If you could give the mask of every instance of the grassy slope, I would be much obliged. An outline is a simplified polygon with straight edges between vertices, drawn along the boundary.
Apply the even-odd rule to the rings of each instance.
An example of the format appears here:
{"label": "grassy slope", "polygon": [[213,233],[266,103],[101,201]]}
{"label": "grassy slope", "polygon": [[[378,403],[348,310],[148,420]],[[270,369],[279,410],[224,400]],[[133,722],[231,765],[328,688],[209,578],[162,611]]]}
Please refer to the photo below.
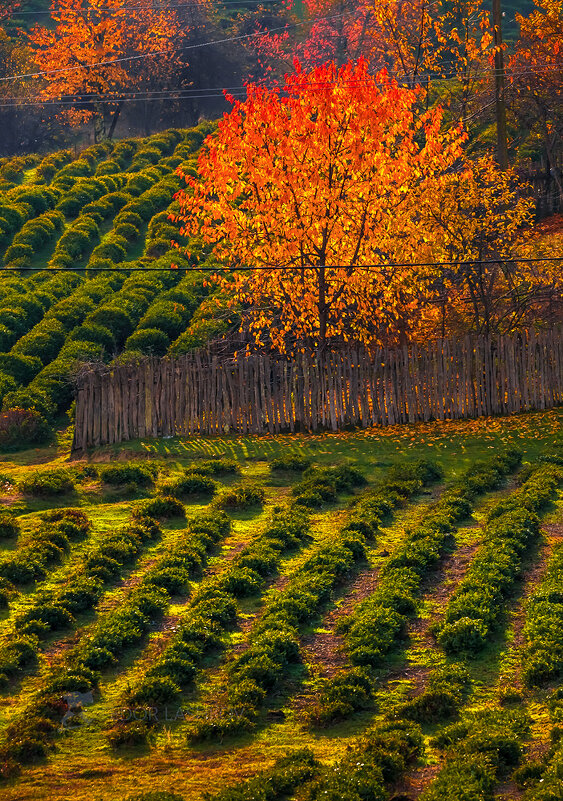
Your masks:
{"label": "grassy slope", "polygon": [[[326,761],[336,759],[352,738],[374,718],[369,712],[319,734],[303,731],[290,700],[285,707],[286,717],[282,722],[270,722],[253,737],[243,737],[221,744],[188,748],[183,739],[184,725],[170,722],[159,731],[156,745],[151,751],[110,752],[95,720],[103,724],[112,704],[97,704],[90,717],[90,725],[57,740],[57,750],[47,763],[24,770],[21,778],[1,790],[7,800],[39,798],[76,799],[116,799],[136,790],[172,789],[194,799],[205,789],[216,789],[238,777],[250,775],[292,747],[307,745]],[[475,459],[491,453],[501,445],[512,444],[522,449],[527,460],[562,445],[563,409],[511,417],[449,423],[430,423],[342,434],[177,439],[131,442],[124,448],[103,448],[91,454],[91,460],[156,457],[174,471],[200,457],[227,455],[239,460],[245,478],[267,484],[267,508],[287,495],[287,480],[270,478],[265,460],[288,450],[307,455],[317,463],[331,463],[348,457],[361,465],[369,479],[375,480],[385,466],[406,458],[432,456],[441,462],[450,478]],[[29,527],[38,510],[55,505],[79,505],[95,521],[94,535],[122,524],[131,501],[102,491],[93,484],[58,502],[23,501],[13,494],[4,500],[18,503]],[[474,704],[489,703],[500,681],[505,684],[515,660],[513,634],[502,636],[474,665],[480,683]],[[63,464],[68,460],[68,436],[61,436],[59,446],[5,456],[0,465],[0,472],[16,479],[39,467]],[[392,658],[394,668],[423,669],[435,659],[424,649],[423,634],[414,630],[407,653]],[[126,655],[125,667],[106,677],[102,685],[113,704],[127,678],[130,665],[142,658],[144,644]],[[314,516],[315,538],[327,538],[343,518],[346,500]],[[265,515],[236,514],[232,545],[248,540]],[[17,711],[34,685],[33,677],[23,680],[21,695],[1,699],[3,719]],[[401,513],[383,530],[381,542],[392,542],[415,511]],[[212,658],[198,685],[203,695],[211,691],[220,666]],[[388,685],[385,695],[403,694],[409,687],[407,674]],[[431,616],[441,602],[430,586],[422,613]],[[469,545],[478,538],[478,530],[469,526],[460,532],[459,545]],[[244,614],[253,614],[259,605],[251,602],[241,608]],[[540,722],[546,709],[540,699],[537,703],[537,718]],[[284,564],[283,573],[296,561],[290,558]],[[215,564],[220,568],[225,551],[221,551]],[[478,525],[484,513],[481,509],[475,517]],[[512,616],[518,615],[516,598]],[[181,611],[181,603],[169,611]]]}

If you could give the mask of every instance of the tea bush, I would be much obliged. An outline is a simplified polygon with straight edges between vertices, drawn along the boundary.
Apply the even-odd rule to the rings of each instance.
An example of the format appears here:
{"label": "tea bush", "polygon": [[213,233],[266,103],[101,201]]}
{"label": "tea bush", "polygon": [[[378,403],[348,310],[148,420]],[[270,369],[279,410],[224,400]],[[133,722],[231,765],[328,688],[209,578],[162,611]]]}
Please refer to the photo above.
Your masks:
{"label": "tea bush", "polygon": [[447,604],[443,622],[437,630],[438,642],[450,653],[464,652],[475,653],[482,649],[503,610],[503,602],[511,590],[518,576],[524,551],[539,535],[539,519],[536,513],[546,506],[555,493],[557,486],[563,483],[563,472],[559,466],[546,465],[534,471],[522,487],[492,509],[485,531],[483,545],[473,560],[466,574]]}
{"label": "tea bush", "polygon": [[[390,651],[401,642],[408,620],[417,611],[417,599],[424,577],[436,567],[450,544],[455,525],[470,514],[474,500],[481,493],[498,485],[502,477],[519,463],[520,455],[511,451],[493,457],[486,462],[471,466],[456,483],[447,488],[439,501],[429,507],[421,523],[414,528],[406,530],[404,540],[390,557],[382,569],[379,584],[374,593],[356,606],[353,612],[338,623],[338,632],[344,637],[344,646],[352,665],[374,668],[380,666]],[[439,474],[432,463],[421,462],[417,464],[395,465],[369,503],[363,499],[356,507],[356,513],[347,526],[348,530],[356,531],[369,539],[373,539],[383,516],[412,493],[418,491],[425,483],[436,480]],[[334,706],[332,685],[345,682],[346,669],[323,685],[319,698],[306,718],[311,725],[328,725],[331,721],[331,709],[341,720],[345,706]],[[421,704],[431,704],[429,695]],[[436,688],[435,702],[437,706],[439,689]]]}
{"label": "tea bush", "polygon": [[100,468],[99,473],[103,482],[112,486],[118,486],[131,485],[144,488],[153,486],[157,471],[154,465],[148,464],[122,463],[115,463]]}
{"label": "tea bush", "polygon": [[528,601],[523,633],[525,643],[523,651],[523,679],[528,686],[542,685],[559,677],[563,672],[563,641],[560,635],[563,624],[563,547],[556,546],[548,566],[546,575]]}
{"label": "tea bush", "polygon": [[45,498],[53,497],[71,492],[75,487],[75,478],[73,472],[64,468],[40,471],[36,471],[28,475],[19,483],[18,487],[23,493],[34,497]]}
{"label": "tea bush", "polygon": [[219,496],[215,502],[216,506],[221,509],[236,510],[244,510],[263,504],[265,497],[265,491],[263,487],[255,485],[248,484],[246,485],[241,485],[225,491]]}
{"label": "tea bush", "polygon": [[270,462],[270,467],[272,471],[303,472],[311,466],[311,462],[308,458],[294,454],[288,454],[272,459]]}
{"label": "tea bush", "polygon": [[216,492],[218,487],[217,483],[207,476],[192,472],[186,471],[182,477],[166,483],[162,485],[159,489],[162,494],[178,498],[185,498],[193,496],[213,496]]}

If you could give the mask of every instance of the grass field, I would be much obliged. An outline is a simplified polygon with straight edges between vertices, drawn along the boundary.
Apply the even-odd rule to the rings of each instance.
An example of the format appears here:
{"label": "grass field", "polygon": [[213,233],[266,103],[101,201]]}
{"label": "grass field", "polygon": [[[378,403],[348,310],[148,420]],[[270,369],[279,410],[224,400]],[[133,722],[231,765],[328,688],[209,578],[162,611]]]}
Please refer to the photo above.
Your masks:
{"label": "grass field", "polygon": [[[15,558],[44,564],[34,581],[11,581],[0,636],[0,672],[6,674],[0,704],[3,771],[2,799],[118,799],[162,790],[193,800],[256,776],[255,784],[225,798],[517,798],[556,798],[537,794],[557,767],[558,680],[561,668],[561,630],[551,624],[551,662],[538,681],[530,680],[530,655],[545,649],[530,599],[546,585],[562,539],[559,466],[545,461],[537,474],[526,463],[562,453],[561,409],[513,417],[396,427],[335,435],[175,439],[129,443],[126,448],[100,449],[87,460],[69,462],[67,433],[60,432],[58,445],[9,455],[1,462],[4,514],[19,525],[19,534],[0,539],[0,577]],[[477,648],[456,650],[436,625],[455,619],[453,604],[468,600],[459,588],[476,570],[480,556],[506,521],[525,538],[510,551],[501,589],[485,588],[487,627]],[[417,583],[372,610],[366,606],[389,582],[390,568],[418,570],[405,556],[405,544],[466,489],[473,480],[469,511],[462,509]],[[409,721],[421,742],[382,774],[371,746],[369,777],[352,773],[367,770],[366,741],[396,721]],[[46,510],[79,509],[90,524],[57,552],[35,549],[62,524],[44,519]],[[108,573],[101,569],[100,548],[155,514],[152,536],[121,555]],[[88,567],[99,583],[94,599],[62,620],[51,617],[65,592]],[[216,469],[214,495],[182,494],[182,505],[163,510],[152,500],[177,491],[179,478]],[[271,461],[289,454],[312,462],[314,481],[332,487],[332,497],[317,504],[298,471],[272,469]],[[184,547],[201,536],[193,520],[223,519],[222,504],[230,524],[198,551],[199,569],[190,568]],[[66,471],[72,486],[60,495],[48,497],[29,478],[53,469]],[[489,463],[511,446],[520,449],[524,463],[493,476],[475,462]],[[54,697],[92,690],[94,695],[61,727],[66,708],[53,707]],[[311,750],[310,765],[263,776],[282,757],[302,747]],[[239,486],[264,489],[263,501],[238,509],[222,497]],[[116,465],[153,466],[147,485],[138,476],[112,484],[107,470]],[[432,459],[444,472],[439,480],[412,478],[413,465],[420,459]],[[15,665],[9,644],[24,639],[34,652],[24,665]],[[346,462],[359,470],[368,482],[364,487],[357,476],[339,481],[334,468]],[[451,725],[472,778],[456,762],[446,733]],[[291,593],[302,604],[300,616],[280,624]],[[187,630],[190,647],[166,661],[167,650]],[[202,599],[209,624],[203,633],[194,622]],[[282,545],[277,538],[279,529],[300,531],[299,537]],[[87,674],[101,643],[111,651]],[[376,659],[370,649],[384,629],[386,639]],[[381,613],[381,607],[405,618],[398,627]],[[489,515],[499,501],[509,498],[516,506]],[[463,729],[463,722],[477,714],[473,739]],[[532,508],[541,520],[540,535],[526,517]],[[141,598],[145,616],[125,617]],[[450,671],[447,692],[438,684],[445,667]],[[364,755],[350,768],[350,745]],[[148,502],[154,504],[135,519],[133,509]],[[558,597],[550,597],[550,613],[559,614]],[[488,740],[479,741],[485,711]],[[39,608],[51,627],[37,626]],[[305,496],[305,517],[295,511]],[[193,631],[206,647],[194,648]],[[370,790],[358,796],[360,779]],[[363,538],[365,523],[376,533]]]}

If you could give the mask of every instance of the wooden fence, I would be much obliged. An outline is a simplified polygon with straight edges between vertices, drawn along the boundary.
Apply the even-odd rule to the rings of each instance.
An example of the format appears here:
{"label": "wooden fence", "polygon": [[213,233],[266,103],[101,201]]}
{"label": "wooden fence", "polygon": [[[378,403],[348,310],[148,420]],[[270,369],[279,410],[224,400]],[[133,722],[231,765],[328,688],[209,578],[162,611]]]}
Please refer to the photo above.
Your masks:
{"label": "wooden fence", "polygon": [[475,417],[549,408],[563,402],[563,334],[560,330],[537,334],[525,331],[511,336],[469,337],[459,341],[439,340],[425,348],[415,345],[377,351],[372,357],[359,350],[328,354],[322,358],[303,355],[291,361],[258,355],[226,360],[202,352],[173,359],[147,359],[142,365],[91,369],[78,377],[74,450],[137,438],[195,434],[254,433],[293,431],[339,430],[345,427]]}

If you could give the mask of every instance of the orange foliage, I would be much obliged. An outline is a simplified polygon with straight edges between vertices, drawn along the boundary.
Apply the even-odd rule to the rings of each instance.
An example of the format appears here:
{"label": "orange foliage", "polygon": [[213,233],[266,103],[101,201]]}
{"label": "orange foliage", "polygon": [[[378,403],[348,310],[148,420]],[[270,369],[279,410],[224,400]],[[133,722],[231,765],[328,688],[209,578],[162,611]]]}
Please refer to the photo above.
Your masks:
{"label": "orange foliage", "polygon": [[51,27],[35,26],[29,34],[29,40],[35,51],[35,59],[38,71],[44,72],[42,96],[48,98],[73,97],[77,101],[69,113],[74,122],[87,119],[98,112],[96,101],[107,108],[108,103],[120,100],[125,90],[136,90],[153,87],[155,79],[171,70],[177,61],[173,41],[178,31],[178,21],[173,11],[158,8],[152,0],[139,0],[135,2],[119,0],[52,0],[51,15],[55,25]]}
{"label": "orange foliage", "polygon": [[[520,36],[515,53],[510,62],[511,85],[515,93],[515,105],[520,124],[530,132],[529,143],[536,146],[541,143],[551,165],[555,166],[563,144],[563,0],[539,0],[538,7],[526,18],[518,15],[517,20],[520,25]],[[559,191],[563,193],[563,178],[556,168],[552,174]]]}
{"label": "orange foliage", "polygon": [[366,61],[340,67],[330,64],[305,72],[298,65],[295,74],[287,76],[284,88],[272,90],[250,85],[245,102],[235,102],[233,110],[219,123],[217,137],[209,138],[199,158],[201,181],[185,176],[189,189],[179,194],[181,231],[213,245],[216,258],[234,268],[249,267],[253,270],[216,278],[236,301],[249,308],[250,325],[259,342],[265,331],[274,345],[284,351],[294,340],[313,348],[333,337],[369,343],[407,335],[417,325],[417,311],[427,296],[428,267],[392,267],[394,262],[431,260],[432,252],[430,237],[435,222],[425,211],[435,191],[437,178],[454,168],[461,156],[464,136],[459,128],[441,131],[442,115],[438,108],[422,115],[417,107],[420,91],[402,88],[383,71],[374,77],[369,74]]}

